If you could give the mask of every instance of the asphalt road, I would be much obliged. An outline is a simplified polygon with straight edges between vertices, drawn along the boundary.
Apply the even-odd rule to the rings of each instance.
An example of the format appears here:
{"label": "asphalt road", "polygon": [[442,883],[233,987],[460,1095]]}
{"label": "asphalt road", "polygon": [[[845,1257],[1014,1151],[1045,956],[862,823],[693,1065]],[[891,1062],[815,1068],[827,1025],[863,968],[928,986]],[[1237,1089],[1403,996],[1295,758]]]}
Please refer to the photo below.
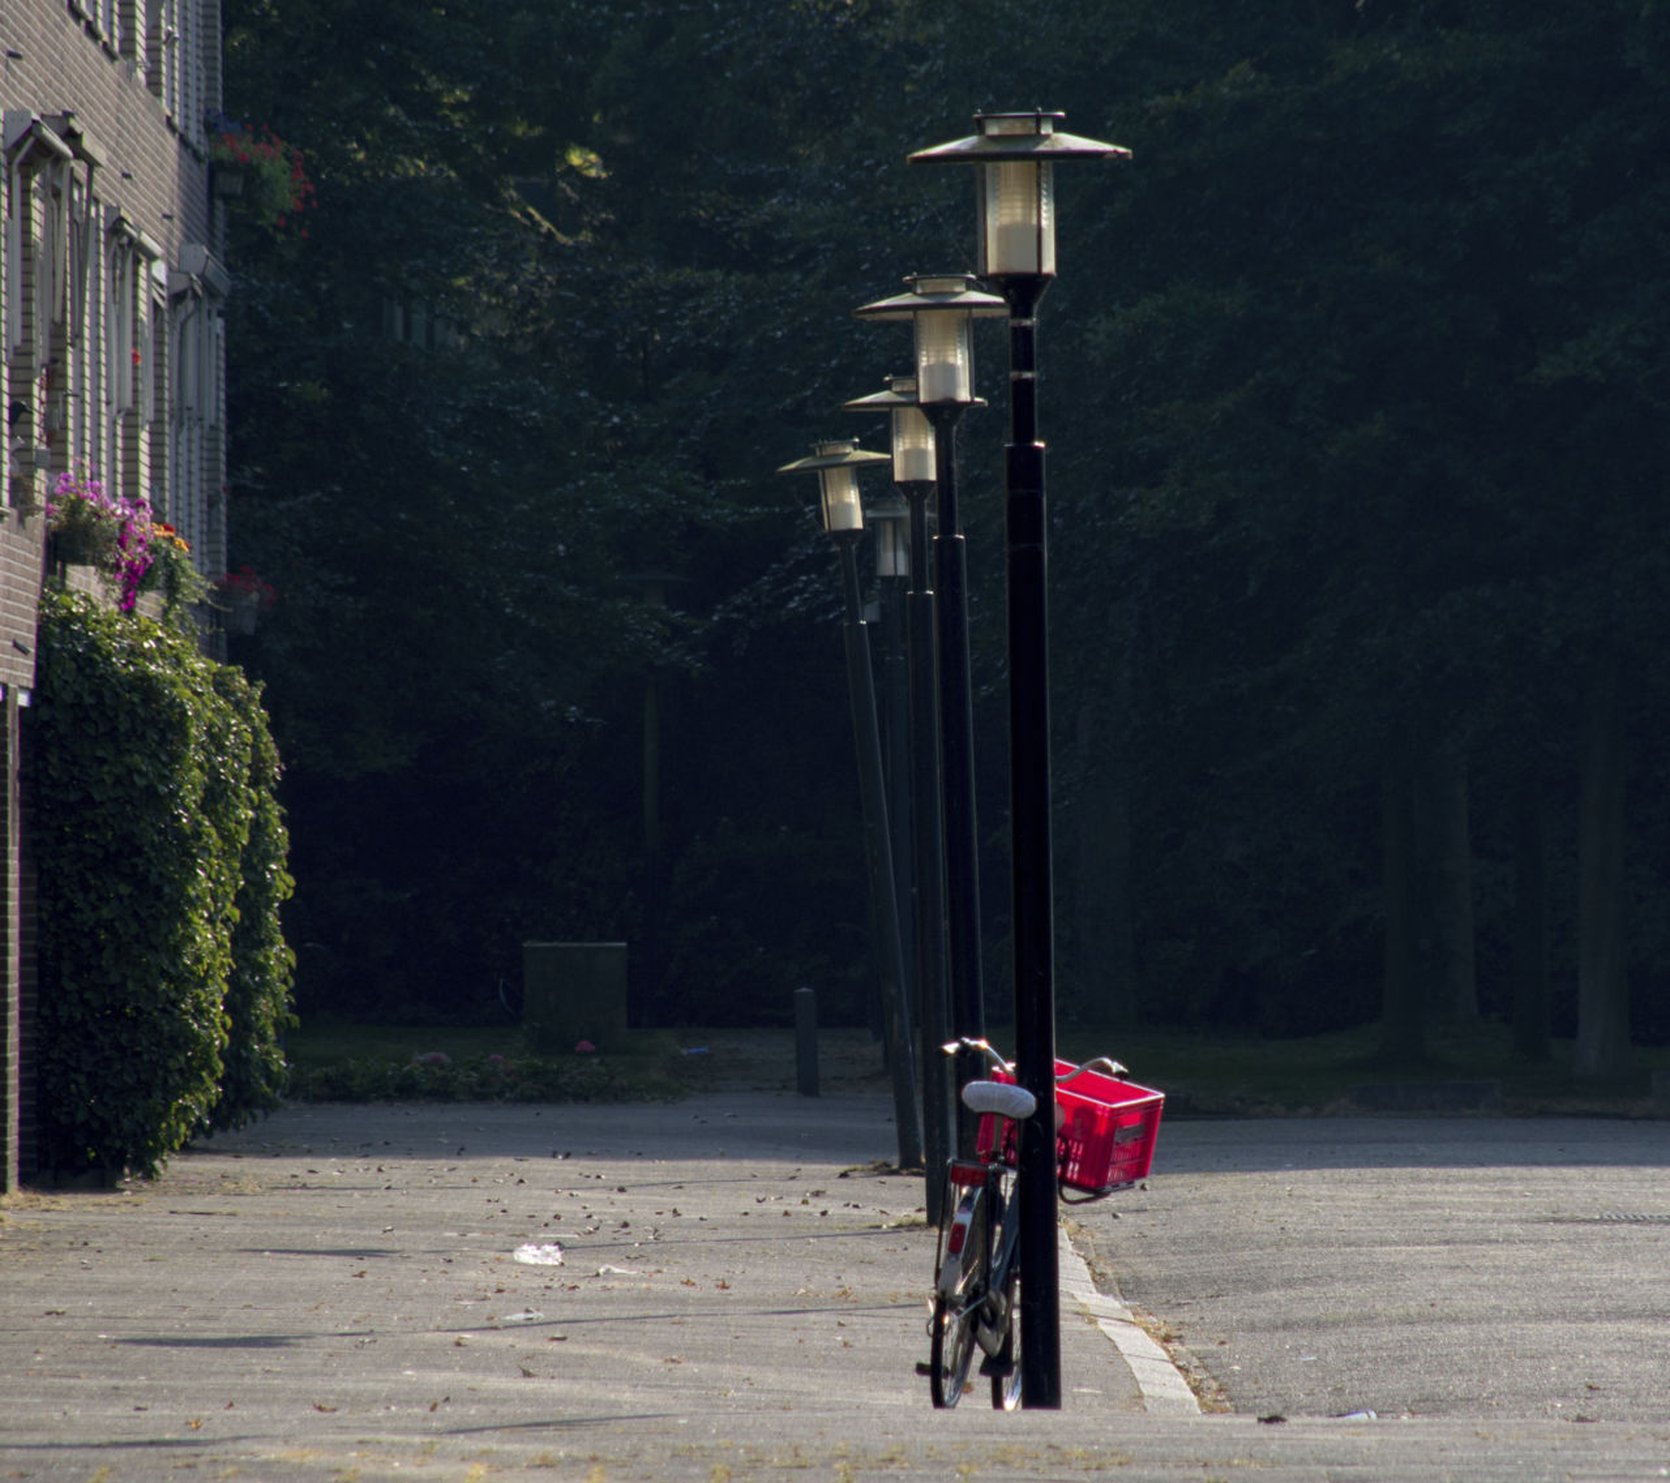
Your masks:
{"label": "asphalt road", "polygon": [[[0,1479],[351,1479],[623,1479],[1176,1478],[1557,1480],[1670,1476],[1670,1426],[1662,1400],[1664,1289],[1664,1125],[1451,1123],[1175,1123],[1164,1128],[1151,1187],[1079,1213],[1078,1250],[1201,1359],[1235,1410],[1206,1416],[1180,1404],[1110,1297],[1063,1299],[1063,1410],[1004,1416],[976,1403],[936,1414],[918,1375],[933,1238],[921,1221],[921,1179],[890,1172],[889,1098],[866,1088],[809,1100],[761,1087],[656,1107],[299,1107],[182,1155],[159,1182],[116,1192],[28,1194],[0,1205]],[[1333,1419],[1367,1406],[1378,1420]]]}
{"label": "asphalt road", "polygon": [[1670,1130],[1665,1122],[1453,1118],[1174,1122],[1163,1131],[1162,1172],[1110,1218],[1086,1222],[1090,1264],[1135,1307],[1159,1317],[1217,1403],[1242,1414],[1325,1417],[1372,1409],[1378,1416],[1663,1424],[1670,1416]]}

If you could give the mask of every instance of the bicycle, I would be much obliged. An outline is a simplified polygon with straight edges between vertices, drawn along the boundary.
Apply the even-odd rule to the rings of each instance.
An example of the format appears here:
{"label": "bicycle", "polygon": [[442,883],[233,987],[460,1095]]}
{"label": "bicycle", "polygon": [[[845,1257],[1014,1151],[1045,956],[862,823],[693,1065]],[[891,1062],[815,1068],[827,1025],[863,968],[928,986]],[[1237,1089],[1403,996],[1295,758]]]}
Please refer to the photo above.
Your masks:
{"label": "bicycle", "polygon": [[[1014,1069],[986,1041],[965,1038],[942,1047],[943,1053],[979,1052],[991,1075],[967,1083],[961,1090],[962,1103],[979,1118],[975,1159],[953,1157],[947,1164],[947,1188],[937,1245],[928,1370],[934,1407],[953,1408],[964,1394],[976,1350],[982,1352],[981,1373],[990,1379],[992,1407],[1011,1411],[1021,1403],[1022,1377],[1018,1359],[1019,1215],[1014,1187],[1019,1125],[1037,1112],[1037,1098],[1015,1082]],[[1148,1175],[1164,1099],[1163,1094],[1120,1079],[1126,1068],[1104,1057],[1081,1065],[1055,1061],[1058,1189],[1062,1199],[1081,1204],[1129,1187]]]}

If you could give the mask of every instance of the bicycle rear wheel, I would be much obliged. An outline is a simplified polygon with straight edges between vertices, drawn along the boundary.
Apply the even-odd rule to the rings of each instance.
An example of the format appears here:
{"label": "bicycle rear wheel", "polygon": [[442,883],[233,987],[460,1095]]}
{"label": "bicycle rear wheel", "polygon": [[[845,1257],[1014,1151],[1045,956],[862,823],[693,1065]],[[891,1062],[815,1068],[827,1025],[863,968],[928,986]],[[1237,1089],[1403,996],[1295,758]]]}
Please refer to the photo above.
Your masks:
{"label": "bicycle rear wheel", "polygon": [[[989,1320],[1002,1326],[1001,1344],[982,1368],[990,1378],[991,1401],[993,1408],[1012,1412],[1021,1403],[1022,1379],[1019,1344],[1019,1319],[1018,1296],[1020,1280],[1018,1241],[1020,1214],[1013,1175],[1007,1172],[1000,1177],[998,1192],[1002,1215],[993,1234],[993,1253],[990,1265],[992,1286],[1001,1288],[986,1305]],[[985,1334],[986,1345],[992,1344],[993,1334]]]}
{"label": "bicycle rear wheel", "polygon": [[964,1392],[977,1346],[975,1329],[984,1294],[989,1249],[987,1201],[981,1188],[963,1188],[953,1211],[952,1230],[960,1229],[958,1250],[945,1252],[931,1322],[930,1374],[932,1401],[936,1408],[955,1407]]}
{"label": "bicycle rear wheel", "polygon": [[991,1365],[991,1402],[994,1409],[1013,1411],[1020,1406],[1022,1391],[1022,1376],[1018,1340],[1018,1321],[1019,1281],[1012,1267],[1003,1301],[1007,1312],[1007,1330],[1003,1344]]}

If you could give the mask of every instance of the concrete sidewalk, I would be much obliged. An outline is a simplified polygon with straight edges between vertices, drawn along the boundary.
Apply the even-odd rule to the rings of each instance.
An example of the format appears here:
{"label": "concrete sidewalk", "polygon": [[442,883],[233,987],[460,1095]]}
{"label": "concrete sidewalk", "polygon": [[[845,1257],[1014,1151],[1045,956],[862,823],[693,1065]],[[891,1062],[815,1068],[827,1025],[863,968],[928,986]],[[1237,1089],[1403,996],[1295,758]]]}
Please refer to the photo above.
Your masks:
{"label": "concrete sidewalk", "polygon": [[[810,1100],[754,1092],[651,1107],[301,1106],[183,1154],[157,1183],[113,1194],[42,1194],[12,1203],[0,1228],[0,1362],[9,1378],[0,1456],[25,1475],[94,1465],[92,1449],[114,1449],[126,1469],[234,1464],[264,1476],[375,1470],[443,1458],[523,1466],[708,1445],[718,1438],[741,1459],[792,1460],[810,1418],[888,1417],[903,1435],[923,1420],[928,1388],[913,1368],[926,1355],[925,1300],[934,1238],[923,1222],[920,1178],[887,1173],[887,1101],[874,1095]],[[1135,1412],[1142,1398],[1116,1347],[1085,1322],[1070,1335],[1090,1354],[1075,1403]]]}
{"label": "concrete sidewalk", "polygon": [[921,1219],[921,1179],[885,1172],[893,1145],[886,1095],[869,1092],[809,1099],[745,1091],[650,1107],[297,1107],[180,1156],[157,1183],[118,1193],[26,1195],[0,1208],[0,1364],[8,1380],[0,1425],[0,1478],[384,1479],[419,1473],[438,1478],[638,1479],[1064,1477],[1112,1469],[1127,1477],[1229,1476],[1249,1467],[1274,1478],[1503,1478],[1651,1477],[1670,1467],[1670,1428],[1303,1421],[1275,1429],[1251,1417],[1191,1415],[1168,1368],[1132,1340],[1136,1369],[1108,1334],[1123,1332],[1119,1304],[1087,1289],[1063,1302],[1063,1411],[993,1414],[978,1393],[953,1413],[934,1413],[915,1363],[926,1357],[925,1298],[934,1238]]}

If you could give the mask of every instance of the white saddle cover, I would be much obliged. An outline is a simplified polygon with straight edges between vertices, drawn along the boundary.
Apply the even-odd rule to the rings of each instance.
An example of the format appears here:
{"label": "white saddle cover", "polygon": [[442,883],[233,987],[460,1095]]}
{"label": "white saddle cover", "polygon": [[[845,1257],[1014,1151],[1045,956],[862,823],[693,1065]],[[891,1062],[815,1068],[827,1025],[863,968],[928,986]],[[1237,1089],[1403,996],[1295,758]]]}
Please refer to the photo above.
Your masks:
{"label": "white saddle cover", "polygon": [[993,1114],[1016,1121],[1022,1121],[1033,1116],[1037,1107],[1037,1101],[1033,1094],[1018,1085],[984,1080],[977,1080],[964,1085],[961,1095],[964,1105],[977,1115]]}

